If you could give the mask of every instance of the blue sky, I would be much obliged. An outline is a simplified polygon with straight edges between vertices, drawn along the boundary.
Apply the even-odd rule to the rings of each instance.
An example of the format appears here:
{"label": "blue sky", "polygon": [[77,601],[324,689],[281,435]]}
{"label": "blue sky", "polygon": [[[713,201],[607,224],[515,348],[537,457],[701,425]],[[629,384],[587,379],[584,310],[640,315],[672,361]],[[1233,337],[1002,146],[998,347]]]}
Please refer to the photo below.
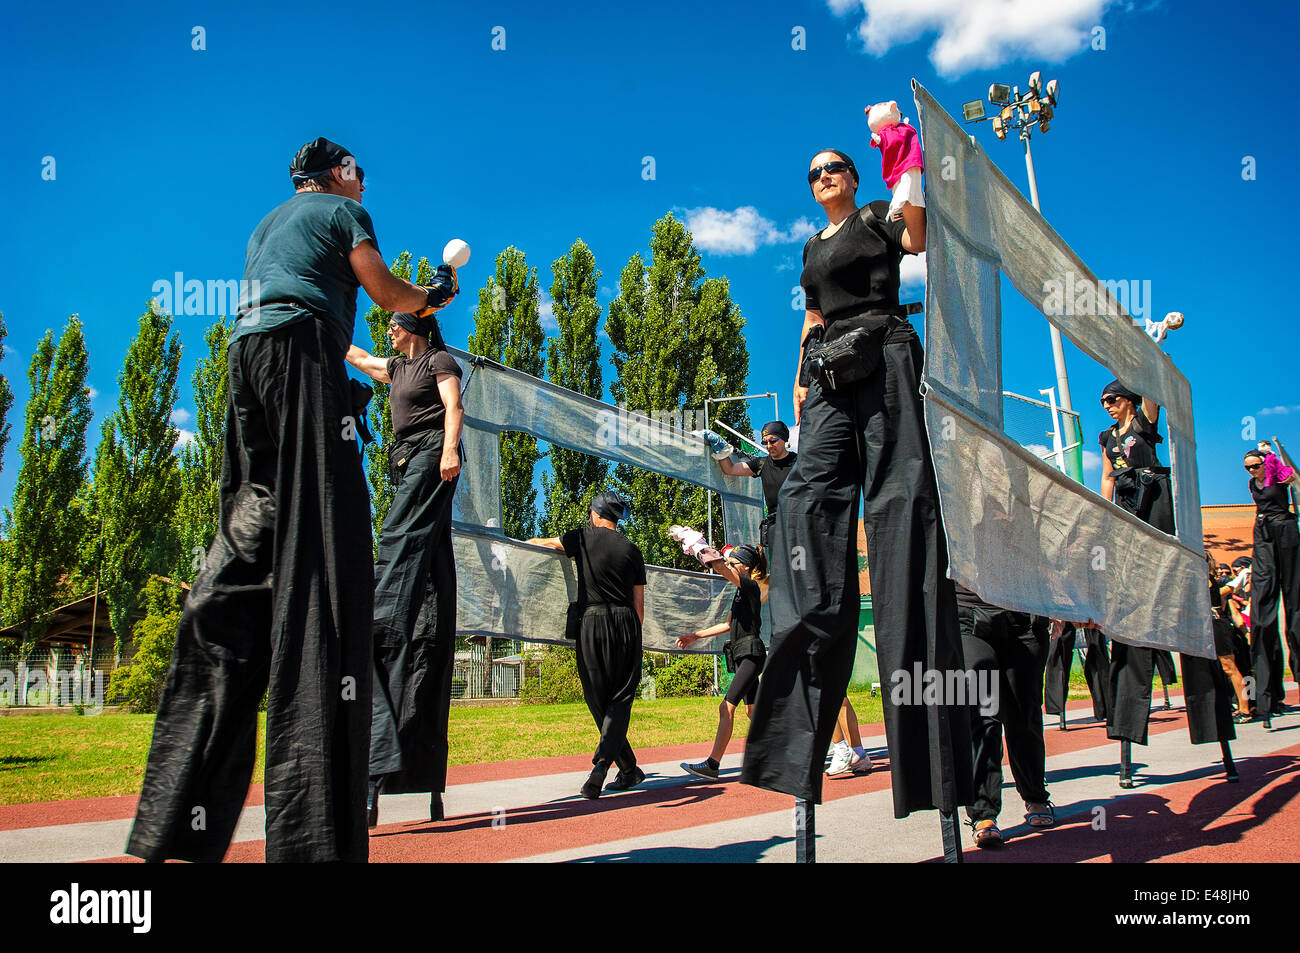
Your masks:
{"label": "blue sky", "polygon": [[[28,7],[11,13],[0,43],[3,203],[0,304],[11,332],[0,368],[15,387],[14,429],[0,474],[0,504],[13,496],[28,361],[41,334],[77,312],[87,327],[94,401],[91,448],[116,398],[116,374],[155,281],[180,273],[203,281],[239,278],[247,236],[265,213],[290,195],[286,166],[300,143],[324,134],[354,151],[367,172],[365,199],[386,258],[404,249],[435,259],[449,237],[464,237],[475,250],[461,286],[481,287],[500,249],[523,248],[547,289],[551,263],[579,236],[594,249],[607,303],[629,256],[647,249],[651,223],[670,210],[695,224],[707,274],[726,277],[747,321],[751,391],[776,390],[786,417],[801,314],[790,307],[802,240],[824,222],[803,177],[811,154],[830,144],[852,154],[864,175],[860,199],[885,197],[861,109],[893,97],[912,115],[908,80],[916,76],[954,115],[995,81],[1022,84],[1034,68],[1061,81],[1061,105],[1051,131],[1033,142],[1043,213],[1100,278],[1151,281],[1153,317],[1178,309],[1189,319],[1166,348],[1193,386],[1203,503],[1246,502],[1242,418],[1300,450],[1300,394],[1293,369],[1300,354],[1284,275],[1292,274],[1298,133],[1286,116],[1297,14],[1284,4],[1122,3],[1093,0],[1037,5],[1032,25],[1005,19],[1006,0],[914,0],[903,20],[882,0],[824,2],[613,5],[493,3],[461,4],[143,4]],[[1006,386],[1027,395],[1054,384],[1047,327],[1004,281]],[[1111,375],[1066,343],[1072,389],[1089,448],[1106,422],[1095,398]],[[209,317],[181,316],[177,321],[185,349],[178,425],[193,408],[189,380]],[[1015,142],[998,143],[985,123],[975,135],[1014,183],[1028,190],[1022,152]],[[447,341],[464,346],[474,294],[442,313]],[[1246,156],[1254,158],[1256,178],[1242,178]],[[770,402],[753,407],[755,422],[766,418]],[[1092,49],[1097,26],[1104,30],[1104,49]]]}

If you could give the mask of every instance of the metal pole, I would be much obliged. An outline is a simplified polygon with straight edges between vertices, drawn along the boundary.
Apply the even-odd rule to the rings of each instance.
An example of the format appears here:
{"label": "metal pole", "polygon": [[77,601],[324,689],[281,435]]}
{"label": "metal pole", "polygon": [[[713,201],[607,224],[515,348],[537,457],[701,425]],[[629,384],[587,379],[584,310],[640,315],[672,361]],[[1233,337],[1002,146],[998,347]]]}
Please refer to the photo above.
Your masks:
{"label": "metal pole", "polygon": [[963,863],[959,824],[955,813],[948,813],[940,811],[941,832],[945,863]]}
{"label": "metal pole", "polygon": [[815,803],[801,798],[795,798],[795,829],[796,863],[815,863]]}
{"label": "metal pole", "polygon": [[[712,531],[712,491],[706,488],[707,509],[706,538],[710,547],[713,548]],[[711,416],[710,409],[711,399],[705,398],[705,429],[711,427]]]}
{"label": "metal pole", "polygon": [[[1063,341],[1059,329],[1049,322],[1060,406],[1067,411],[1073,410],[1063,349]],[[1083,483],[1080,440],[1073,415],[1062,415],[1066,428],[1065,439],[1066,445],[1077,445],[1068,454],[1066,473],[1077,482]],[[1024,127],[1020,135],[1024,148],[1029,181],[1031,204],[1041,214],[1030,142],[1029,129]]]}

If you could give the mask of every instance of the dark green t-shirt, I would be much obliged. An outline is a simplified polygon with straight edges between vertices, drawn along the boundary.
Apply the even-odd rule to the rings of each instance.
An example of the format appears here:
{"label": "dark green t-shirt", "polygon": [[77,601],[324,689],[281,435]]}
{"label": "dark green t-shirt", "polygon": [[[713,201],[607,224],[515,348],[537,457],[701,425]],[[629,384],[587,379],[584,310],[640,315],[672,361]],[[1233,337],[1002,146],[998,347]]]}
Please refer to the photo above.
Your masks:
{"label": "dark green t-shirt", "polygon": [[359,281],[351,268],[349,254],[361,241],[370,240],[379,249],[370,216],[359,203],[340,195],[312,192],[298,193],[268,214],[252,233],[246,251],[244,295],[230,341],[308,319],[321,320],[345,349],[352,342]]}

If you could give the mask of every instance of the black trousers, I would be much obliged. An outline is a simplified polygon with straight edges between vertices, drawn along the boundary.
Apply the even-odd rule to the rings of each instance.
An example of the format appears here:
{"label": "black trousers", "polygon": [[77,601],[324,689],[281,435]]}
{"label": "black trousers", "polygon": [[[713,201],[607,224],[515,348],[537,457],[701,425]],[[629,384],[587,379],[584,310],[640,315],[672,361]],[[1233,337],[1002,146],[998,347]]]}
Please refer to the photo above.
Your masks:
{"label": "black trousers", "polygon": [[[1064,710],[1068,697],[1069,679],[1078,632],[1073,623],[1066,623],[1062,635],[1050,642],[1046,667],[1044,709],[1048,714],[1059,714]],[[1105,638],[1096,628],[1086,627],[1081,629],[1088,647],[1083,670],[1090,694],[1095,718],[1106,720],[1112,707],[1109,679],[1110,667]]]}
{"label": "black trousers", "polygon": [[1251,583],[1251,634],[1252,656],[1259,710],[1268,713],[1278,710],[1285,700],[1283,661],[1279,621],[1279,598],[1286,613],[1287,639],[1293,677],[1297,677],[1297,657],[1300,653],[1300,534],[1295,520],[1266,521],[1255,522]]}
{"label": "black trousers", "polygon": [[365,861],[369,855],[365,811],[372,677],[370,630],[372,603],[369,497],[351,420],[352,410],[342,350],[314,319],[237,340],[228,350],[229,394],[219,529],[187,600],[155,727],[146,773],[127,852],[151,860],[221,861],[246,796],[253,765],[259,702],[267,696],[267,742],[265,779],[267,861]]}
{"label": "black trousers", "polygon": [[444,433],[437,430],[409,457],[378,540],[375,573],[375,602],[373,632],[375,675],[369,769],[371,776],[384,775],[384,793],[444,792],[448,753],[448,726],[456,631],[456,575],[451,533],[452,501],[459,477],[444,482],[440,473]]}
{"label": "black trousers", "polygon": [[[772,536],[770,600],[774,634],[750,725],[741,781],[820,803],[824,760],[850,677],[855,654],[860,606],[856,536],[863,491],[878,660],[882,681],[912,677],[915,665],[940,672],[963,669],[955,590],[946,575],[948,560],[918,383],[923,351],[911,325],[902,320],[887,335],[876,374],[845,392],[827,393],[814,381],[802,411],[799,456],[781,490]],[[970,719],[966,705],[895,704],[886,690],[884,708],[896,816],[936,807],[949,812],[971,800]]]}
{"label": "black trousers", "polygon": [[640,683],[643,657],[641,624],[634,610],[625,606],[590,606],[584,613],[576,646],[578,669],[586,703],[600,731],[600,738],[592,763],[616,763],[620,771],[630,771],[637,766],[635,755],[627,739],[631,710]]}
{"label": "black trousers", "polygon": [[972,754],[975,799],[966,812],[972,821],[996,819],[1001,809],[1003,735],[1005,728],[1007,753],[1018,793],[1025,802],[1045,803],[1048,799],[1045,778],[1045,750],[1042,711],[1042,690],[1049,638],[1049,619],[1017,612],[962,606],[958,608],[966,670],[975,672],[977,686],[997,689],[996,698],[981,698],[973,713]]}

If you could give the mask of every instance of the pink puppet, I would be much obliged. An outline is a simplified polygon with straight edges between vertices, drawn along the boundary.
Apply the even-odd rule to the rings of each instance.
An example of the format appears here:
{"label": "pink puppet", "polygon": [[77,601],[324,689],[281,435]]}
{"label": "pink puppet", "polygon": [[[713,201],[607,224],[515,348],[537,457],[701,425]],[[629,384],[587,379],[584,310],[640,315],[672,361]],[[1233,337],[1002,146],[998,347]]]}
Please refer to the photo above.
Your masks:
{"label": "pink puppet", "polygon": [[919,135],[915,129],[900,117],[897,101],[890,101],[875,104],[865,109],[872,134],[872,145],[882,151],[882,173],[886,186],[893,192],[888,215],[890,221],[901,217],[903,206],[909,204],[919,208],[925,207],[921,174],[924,170],[922,150]]}

